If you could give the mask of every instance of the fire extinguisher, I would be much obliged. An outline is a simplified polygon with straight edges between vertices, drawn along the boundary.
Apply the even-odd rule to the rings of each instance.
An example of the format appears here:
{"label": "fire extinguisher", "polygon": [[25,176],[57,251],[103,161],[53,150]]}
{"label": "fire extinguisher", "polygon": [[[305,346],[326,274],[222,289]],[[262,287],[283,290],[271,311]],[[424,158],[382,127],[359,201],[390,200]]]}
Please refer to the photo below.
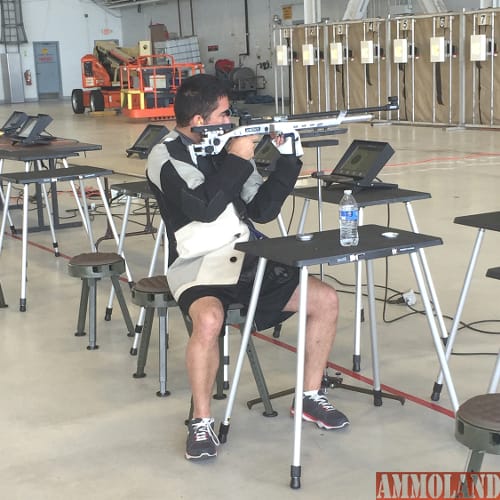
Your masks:
{"label": "fire extinguisher", "polygon": [[25,84],[29,86],[32,85],[32,79],[31,72],[28,68],[24,73]]}

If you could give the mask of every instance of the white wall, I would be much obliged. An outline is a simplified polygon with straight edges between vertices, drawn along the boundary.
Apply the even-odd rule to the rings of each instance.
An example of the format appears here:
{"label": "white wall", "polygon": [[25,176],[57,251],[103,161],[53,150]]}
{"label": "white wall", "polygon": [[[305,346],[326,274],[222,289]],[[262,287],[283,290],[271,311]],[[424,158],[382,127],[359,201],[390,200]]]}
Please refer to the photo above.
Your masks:
{"label": "white wall", "polygon": [[[122,39],[120,11],[110,11],[98,6],[91,0],[22,0],[23,20],[28,42],[20,47],[22,66],[22,73],[27,69],[31,70],[33,81],[31,86],[24,85],[25,96],[26,100],[37,99],[36,84],[36,79],[33,49],[33,42],[54,41],[59,42],[63,95],[69,97],[73,88],[81,87],[81,81],[80,58],[87,53],[91,53],[95,39]],[[3,87],[0,91],[0,100],[4,99]],[[4,47],[0,45],[0,52],[4,52]]]}

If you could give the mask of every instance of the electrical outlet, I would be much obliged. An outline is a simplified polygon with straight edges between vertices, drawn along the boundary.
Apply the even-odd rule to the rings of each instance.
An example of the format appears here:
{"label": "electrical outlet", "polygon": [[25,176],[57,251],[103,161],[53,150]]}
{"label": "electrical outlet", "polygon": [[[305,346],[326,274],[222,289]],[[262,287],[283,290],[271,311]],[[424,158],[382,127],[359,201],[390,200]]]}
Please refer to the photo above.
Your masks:
{"label": "electrical outlet", "polygon": [[403,297],[405,302],[408,306],[412,306],[416,304],[416,297],[415,292],[411,289],[406,292],[403,293]]}

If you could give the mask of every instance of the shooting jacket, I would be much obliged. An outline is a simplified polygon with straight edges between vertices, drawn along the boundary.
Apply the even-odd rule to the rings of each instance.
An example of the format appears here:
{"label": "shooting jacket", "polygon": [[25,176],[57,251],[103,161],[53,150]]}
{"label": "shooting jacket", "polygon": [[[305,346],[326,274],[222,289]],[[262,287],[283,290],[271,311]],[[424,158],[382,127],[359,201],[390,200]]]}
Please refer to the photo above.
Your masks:
{"label": "shooting jacket", "polygon": [[266,180],[259,174],[253,161],[248,161],[224,151],[215,156],[197,156],[187,147],[191,142],[188,138],[174,130],[167,135],[164,141],[153,148],[147,160],[146,174],[158,204],[160,212],[166,226],[169,245],[167,281],[174,297],[177,301],[184,290],[197,285],[232,285],[237,283],[242,267],[244,254],[234,249],[234,244],[252,239],[255,232],[252,222],[266,223],[277,217],[286,198],[293,189],[302,164],[294,155],[282,155],[277,162],[276,168]]}

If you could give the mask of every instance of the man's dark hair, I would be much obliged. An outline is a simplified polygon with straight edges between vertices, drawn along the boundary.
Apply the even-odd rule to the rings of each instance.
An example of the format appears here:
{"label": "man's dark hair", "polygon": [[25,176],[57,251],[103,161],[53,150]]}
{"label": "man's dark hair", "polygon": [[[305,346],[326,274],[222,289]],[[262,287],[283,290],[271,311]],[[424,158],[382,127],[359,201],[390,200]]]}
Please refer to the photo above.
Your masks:
{"label": "man's dark hair", "polygon": [[213,75],[203,74],[198,74],[185,79],[177,91],[174,103],[174,109],[177,125],[184,127],[188,125],[193,116],[199,114],[206,120],[217,107],[219,99],[228,95],[227,89],[225,85]]}

